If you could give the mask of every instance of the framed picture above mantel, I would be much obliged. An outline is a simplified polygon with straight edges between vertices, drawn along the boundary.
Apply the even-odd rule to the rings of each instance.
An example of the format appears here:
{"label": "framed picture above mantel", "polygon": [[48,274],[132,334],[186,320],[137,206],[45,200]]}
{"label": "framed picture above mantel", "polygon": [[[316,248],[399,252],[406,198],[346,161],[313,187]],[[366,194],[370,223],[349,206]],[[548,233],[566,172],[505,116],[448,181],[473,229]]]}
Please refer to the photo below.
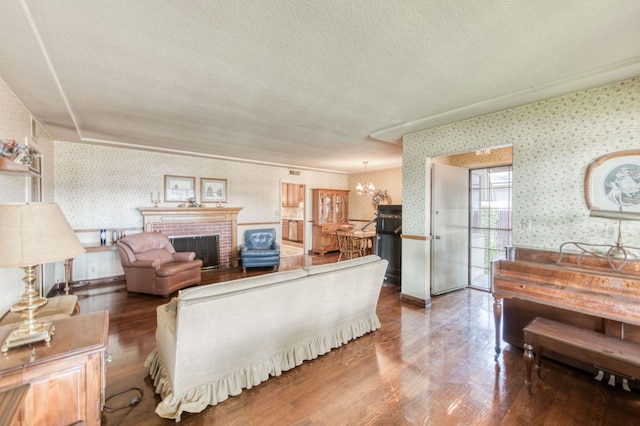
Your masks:
{"label": "framed picture above mantel", "polygon": [[201,192],[201,202],[204,203],[210,202],[217,203],[227,203],[227,179],[205,178],[201,178],[200,184]]}
{"label": "framed picture above mantel", "polygon": [[195,177],[180,176],[164,175],[164,202],[185,202],[195,197]]}

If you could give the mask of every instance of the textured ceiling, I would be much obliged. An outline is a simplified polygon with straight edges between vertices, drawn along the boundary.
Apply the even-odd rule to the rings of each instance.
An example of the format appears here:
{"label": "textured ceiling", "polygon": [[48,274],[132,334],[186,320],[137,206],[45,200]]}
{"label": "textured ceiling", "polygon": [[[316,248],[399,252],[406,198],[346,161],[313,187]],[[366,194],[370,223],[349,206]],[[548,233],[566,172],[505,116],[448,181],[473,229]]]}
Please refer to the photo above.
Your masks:
{"label": "textured ceiling", "polygon": [[58,140],[156,149],[281,164],[293,167],[349,172],[361,171],[366,159],[370,170],[400,165],[404,134],[541,99],[640,75],[640,4],[639,0],[435,1],[340,1],[334,0],[294,1],[24,0],[1,0],[0,14],[3,36],[0,45],[0,75],[33,114]]}

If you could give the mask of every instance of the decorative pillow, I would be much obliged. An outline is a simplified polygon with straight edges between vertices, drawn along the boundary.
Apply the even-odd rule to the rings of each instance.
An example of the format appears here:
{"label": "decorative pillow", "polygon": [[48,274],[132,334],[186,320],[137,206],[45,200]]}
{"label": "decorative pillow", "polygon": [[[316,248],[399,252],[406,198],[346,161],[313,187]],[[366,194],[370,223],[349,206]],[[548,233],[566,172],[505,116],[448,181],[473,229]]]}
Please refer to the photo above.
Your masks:
{"label": "decorative pillow", "polygon": [[141,260],[158,260],[161,266],[162,265],[173,261],[173,255],[166,250],[162,249],[153,249],[145,252],[140,253],[136,253],[136,259]]}

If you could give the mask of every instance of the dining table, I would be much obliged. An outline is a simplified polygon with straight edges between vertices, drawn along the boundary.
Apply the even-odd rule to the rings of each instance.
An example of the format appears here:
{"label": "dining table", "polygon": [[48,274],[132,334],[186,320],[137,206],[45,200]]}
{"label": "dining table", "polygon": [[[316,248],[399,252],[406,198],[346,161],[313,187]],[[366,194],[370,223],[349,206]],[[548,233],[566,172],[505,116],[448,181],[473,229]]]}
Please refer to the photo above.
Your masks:
{"label": "dining table", "polygon": [[359,240],[360,244],[359,244],[362,249],[362,255],[373,254],[375,245],[376,230],[346,230],[342,229],[340,230],[348,232],[350,237],[354,238]]}

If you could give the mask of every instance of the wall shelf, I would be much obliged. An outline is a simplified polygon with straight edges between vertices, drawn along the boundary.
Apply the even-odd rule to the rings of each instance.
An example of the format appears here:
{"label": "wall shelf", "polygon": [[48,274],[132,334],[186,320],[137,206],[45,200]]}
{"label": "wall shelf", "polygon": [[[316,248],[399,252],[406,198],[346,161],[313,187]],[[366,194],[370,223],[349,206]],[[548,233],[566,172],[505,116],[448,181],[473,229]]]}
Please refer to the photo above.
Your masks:
{"label": "wall shelf", "polygon": [[31,171],[28,166],[23,164],[17,163],[5,157],[0,157],[0,172],[13,174],[18,175],[30,175]]}

